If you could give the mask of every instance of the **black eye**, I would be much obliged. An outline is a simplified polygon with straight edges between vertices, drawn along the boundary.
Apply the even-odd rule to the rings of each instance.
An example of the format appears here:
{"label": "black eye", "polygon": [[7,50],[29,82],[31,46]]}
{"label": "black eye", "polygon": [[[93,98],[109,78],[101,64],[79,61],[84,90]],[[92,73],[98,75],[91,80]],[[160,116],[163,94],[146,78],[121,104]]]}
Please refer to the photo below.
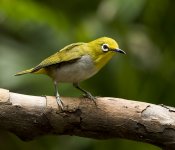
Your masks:
{"label": "black eye", "polygon": [[103,44],[102,46],[102,50],[105,52],[109,51],[108,50],[108,44]]}

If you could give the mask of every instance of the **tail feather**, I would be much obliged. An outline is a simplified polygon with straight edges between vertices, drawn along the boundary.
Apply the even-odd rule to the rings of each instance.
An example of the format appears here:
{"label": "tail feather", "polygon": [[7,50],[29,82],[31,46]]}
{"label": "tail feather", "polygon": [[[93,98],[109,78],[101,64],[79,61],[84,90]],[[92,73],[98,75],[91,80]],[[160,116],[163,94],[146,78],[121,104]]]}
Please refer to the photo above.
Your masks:
{"label": "tail feather", "polygon": [[15,76],[24,75],[22,74],[32,73],[33,69],[33,68],[26,70],[16,73]]}

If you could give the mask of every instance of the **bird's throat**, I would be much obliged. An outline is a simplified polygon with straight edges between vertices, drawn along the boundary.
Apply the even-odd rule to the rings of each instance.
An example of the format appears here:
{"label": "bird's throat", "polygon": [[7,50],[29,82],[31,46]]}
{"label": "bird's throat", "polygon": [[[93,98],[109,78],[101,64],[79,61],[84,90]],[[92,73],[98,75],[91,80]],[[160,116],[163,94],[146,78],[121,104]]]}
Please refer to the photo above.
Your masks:
{"label": "bird's throat", "polygon": [[111,59],[114,54],[115,53],[109,53],[111,52],[107,53],[108,54],[98,56],[98,58],[96,58],[94,62],[95,62],[95,65],[99,71],[103,66],[105,66],[110,59]]}

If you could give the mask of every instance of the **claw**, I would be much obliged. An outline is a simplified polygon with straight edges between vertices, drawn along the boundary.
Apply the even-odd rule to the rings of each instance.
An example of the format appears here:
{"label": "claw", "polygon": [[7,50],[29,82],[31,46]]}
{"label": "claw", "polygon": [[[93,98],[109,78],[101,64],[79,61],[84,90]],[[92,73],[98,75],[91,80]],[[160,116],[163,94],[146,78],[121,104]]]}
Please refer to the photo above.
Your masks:
{"label": "claw", "polygon": [[86,97],[93,101],[96,106],[97,106],[96,101],[95,102],[96,98],[89,92],[87,92],[86,94],[85,92],[85,97]]}
{"label": "claw", "polygon": [[85,97],[90,98],[88,99],[93,100],[94,103],[97,107],[96,100],[95,102],[96,98],[93,96],[91,96],[93,95],[89,92],[81,88],[78,83],[73,83],[73,86],[78,89],[84,93]]}
{"label": "claw", "polygon": [[58,105],[61,109],[62,110],[64,110],[64,105],[59,95],[57,86],[57,82],[55,80],[54,84],[55,90],[56,101]]}
{"label": "claw", "polygon": [[59,107],[60,105],[61,110],[65,109],[64,108],[64,105],[60,97],[58,96],[56,96],[56,100]]}

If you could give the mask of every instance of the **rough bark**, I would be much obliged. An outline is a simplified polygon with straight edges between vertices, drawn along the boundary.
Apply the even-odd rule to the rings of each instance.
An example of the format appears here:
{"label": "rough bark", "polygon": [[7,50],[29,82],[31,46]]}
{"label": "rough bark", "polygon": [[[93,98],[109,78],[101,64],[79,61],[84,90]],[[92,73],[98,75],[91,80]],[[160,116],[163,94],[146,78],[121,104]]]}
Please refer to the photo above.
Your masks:
{"label": "rough bark", "polygon": [[73,135],[98,139],[123,138],[150,143],[158,146],[164,149],[172,150],[175,149],[175,108],[161,105],[158,105],[142,102],[127,100],[119,98],[104,97],[100,97],[96,99],[97,106],[91,101],[85,98],[77,98],[61,97],[65,105],[65,110],[61,111],[57,105],[55,97],[49,96],[44,97],[24,95],[10,92],[4,89],[0,89],[0,129],[3,129],[12,132],[23,140],[31,140],[36,137],[49,134],[64,135]]}

